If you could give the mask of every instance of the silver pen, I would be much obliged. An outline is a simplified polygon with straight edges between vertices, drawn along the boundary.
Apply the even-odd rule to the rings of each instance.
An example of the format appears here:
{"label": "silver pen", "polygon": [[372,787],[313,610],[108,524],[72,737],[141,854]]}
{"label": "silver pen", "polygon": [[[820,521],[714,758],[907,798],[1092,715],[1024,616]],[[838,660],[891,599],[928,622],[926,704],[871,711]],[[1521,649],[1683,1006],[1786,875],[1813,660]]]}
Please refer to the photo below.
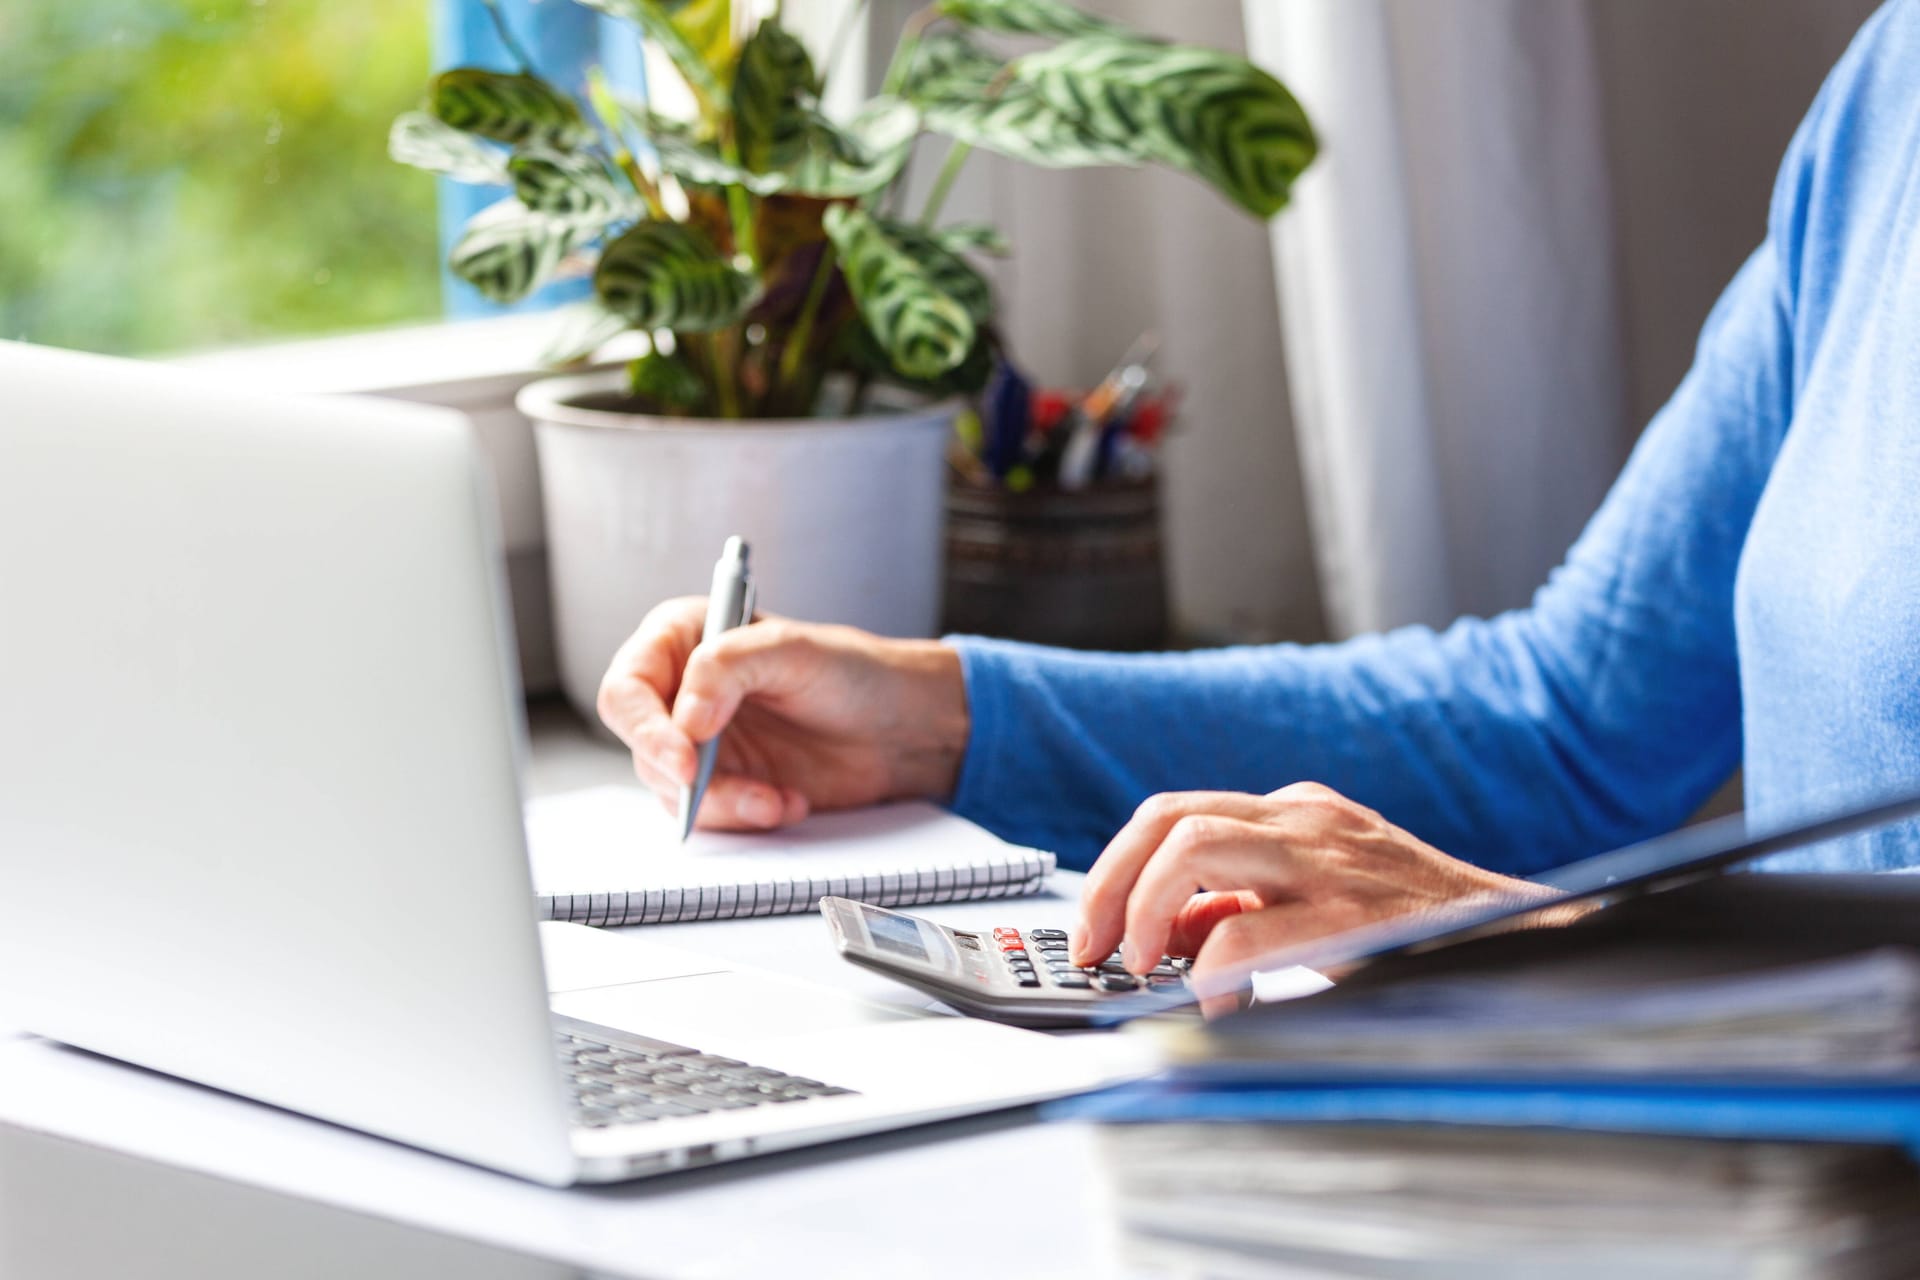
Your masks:
{"label": "silver pen", "polygon": [[[749,566],[749,546],[740,536],[729,537],[714,568],[702,640],[703,644],[712,641],[727,631],[747,624],[753,617],[755,589]],[[680,793],[681,841],[685,842],[693,831],[698,810],[710,783],[719,748],[720,736],[717,731],[713,737],[698,746],[696,776],[691,786],[682,786]]]}

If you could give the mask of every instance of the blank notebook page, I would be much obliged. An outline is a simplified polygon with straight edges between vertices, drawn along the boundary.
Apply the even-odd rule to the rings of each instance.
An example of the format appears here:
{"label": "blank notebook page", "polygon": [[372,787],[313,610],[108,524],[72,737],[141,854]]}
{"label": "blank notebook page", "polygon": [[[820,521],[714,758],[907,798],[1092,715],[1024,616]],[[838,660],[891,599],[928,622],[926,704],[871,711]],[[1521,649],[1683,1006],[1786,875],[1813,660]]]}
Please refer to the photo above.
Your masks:
{"label": "blank notebook page", "polygon": [[932,804],[908,802],[855,811],[814,815],[796,827],[773,833],[739,834],[698,831],[681,846],[677,823],[652,794],[633,787],[604,787],[536,799],[527,805],[527,824],[539,917],[608,926],[812,911],[822,896],[844,896],[886,907],[1011,896],[1037,892],[1054,868],[1054,855],[1007,844],[983,829]]}

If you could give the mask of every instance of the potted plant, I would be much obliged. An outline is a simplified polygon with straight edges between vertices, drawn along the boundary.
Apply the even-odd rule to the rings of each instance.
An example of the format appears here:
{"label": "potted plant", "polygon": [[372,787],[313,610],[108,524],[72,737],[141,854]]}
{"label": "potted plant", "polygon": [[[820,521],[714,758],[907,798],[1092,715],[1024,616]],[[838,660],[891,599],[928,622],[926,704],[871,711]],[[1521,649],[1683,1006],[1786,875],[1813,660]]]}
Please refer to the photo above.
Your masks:
{"label": "potted plant", "polygon": [[[1240,57],[1153,39],[1054,0],[940,0],[910,21],[877,95],[846,121],[822,113],[823,71],[778,15],[751,23],[726,0],[578,0],[626,21],[668,56],[694,101],[692,118],[668,118],[594,73],[578,97],[532,73],[460,67],[434,78],[425,108],[396,120],[389,143],[395,159],[462,181],[506,187],[512,192],[474,217],[451,252],[449,268],[493,300],[515,301],[554,278],[591,275],[592,300],[575,309],[552,359],[584,362],[619,334],[639,330],[647,348],[623,368],[533,384],[520,398],[539,435],[563,683],[576,705],[591,706],[599,676],[639,611],[672,594],[703,590],[706,567],[729,532],[753,539],[768,607],[895,634],[930,634],[939,614],[943,454],[959,397],[979,391],[997,359],[993,289],[967,257],[1006,251],[994,229],[939,220],[951,183],[975,147],[1047,167],[1160,164],[1192,173],[1256,218],[1276,214],[1317,147],[1306,116],[1284,86]],[[901,208],[914,143],[927,133],[952,140],[922,209]],[[994,50],[981,36],[1030,37],[1017,57]],[[495,8],[506,47],[520,47]]]}

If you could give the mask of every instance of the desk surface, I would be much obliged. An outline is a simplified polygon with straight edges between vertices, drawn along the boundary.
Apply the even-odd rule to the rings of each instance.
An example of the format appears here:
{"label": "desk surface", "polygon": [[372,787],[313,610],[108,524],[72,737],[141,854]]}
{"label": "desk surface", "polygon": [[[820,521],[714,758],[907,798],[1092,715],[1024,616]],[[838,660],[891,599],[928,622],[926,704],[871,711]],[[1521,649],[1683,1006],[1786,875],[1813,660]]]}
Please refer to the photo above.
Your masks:
{"label": "desk surface", "polygon": [[[0,1213],[0,1270],[21,1276],[95,1274],[67,1269],[74,1237],[47,1224],[62,1202],[24,1195],[51,1169],[94,1169],[75,1155],[90,1147],[142,1158],[141,1176],[166,1182],[159,1201],[215,1220],[192,1222],[188,1233],[244,1235],[280,1220],[254,1199],[262,1189],[335,1210],[328,1228],[286,1225],[288,1238],[380,1241],[384,1256],[424,1256],[379,1234],[399,1223],[466,1240],[609,1276],[660,1277],[911,1275],[976,1267],[1058,1275],[1108,1274],[1092,1134],[1078,1126],[1036,1125],[1026,1110],[954,1122],[608,1188],[557,1192],[26,1037],[0,1039],[0,1127]],[[809,916],[651,927],[654,935],[746,964],[772,966],[875,999],[919,1006],[920,996],[837,959],[817,918]],[[622,755],[595,741],[564,710],[538,708],[529,788],[535,794],[630,779]],[[1029,899],[928,909],[928,915],[957,924],[1062,924],[1070,918],[1078,877],[1063,873],[1050,893]],[[96,1198],[73,1211],[96,1234],[119,1230],[114,1205]],[[32,1269],[33,1239],[47,1241],[45,1269]],[[235,1248],[233,1274],[249,1274],[246,1252]],[[20,1230],[29,1198],[38,1235]],[[554,1274],[503,1267],[487,1275]],[[183,1195],[223,1185],[230,1195]],[[485,1271],[467,1258],[465,1273]]]}

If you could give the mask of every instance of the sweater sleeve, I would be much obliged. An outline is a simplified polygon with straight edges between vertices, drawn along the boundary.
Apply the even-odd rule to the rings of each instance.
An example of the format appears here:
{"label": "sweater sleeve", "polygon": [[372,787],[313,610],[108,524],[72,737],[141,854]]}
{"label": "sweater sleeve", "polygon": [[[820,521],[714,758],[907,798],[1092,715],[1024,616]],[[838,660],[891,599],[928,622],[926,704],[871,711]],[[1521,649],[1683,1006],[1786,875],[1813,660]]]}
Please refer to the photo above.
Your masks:
{"label": "sweater sleeve", "polygon": [[1280,646],[1144,656],[1082,654],[958,637],[974,725],[953,808],[1011,839],[1057,850],[1068,865],[1086,866],[1142,800],[1157,791],[1202,789],[1266,792],[1302,779],[1322,782],[1373,808],[1441,849],[1506,873],[1529,874],[1678,825],[1729,775],[1741,756],[1741,720],[1733,600],[1742,544],[1790,418],[1794,393],[1792,260],[1806,128],[1777,188],[1771,237],[1736,277],[1706,325],[1692,371],[1644,436],[1600,510],[1529,608],[1489,620],[1467,619],[1440,633],[1422,627],[1320,647]]}

